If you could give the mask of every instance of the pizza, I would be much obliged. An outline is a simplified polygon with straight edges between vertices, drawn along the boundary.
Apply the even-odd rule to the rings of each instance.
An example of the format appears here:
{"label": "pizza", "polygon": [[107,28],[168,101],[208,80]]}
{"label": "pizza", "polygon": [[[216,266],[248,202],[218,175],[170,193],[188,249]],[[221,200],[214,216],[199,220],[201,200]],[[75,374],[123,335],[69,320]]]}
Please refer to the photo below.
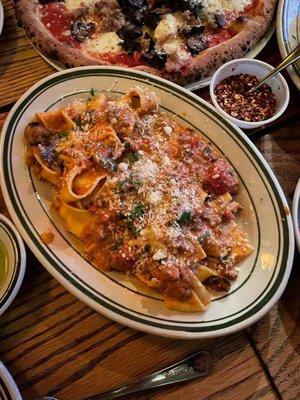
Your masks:
{"label": "pizza", "polygon": [[[82,242],[85,257],[102,271],[117,270],[136,280],[139,284],[161,294],[167,308],[190,312],[203,312],[208,308],[211,300],[211,290],[229,291],[231,284],[238,276],[238,263],[250,255],[253,250],[236,218],[243,208],[233,197],[239,192],[239,178],[230,163],[195,130],[179,123],[160,109],[159,100],[155,94],[142,87],[134,87],[123,96],[113,97],[105,92],[97,93],[93,89],[89,98],[78,99],[63,107],[44,112],[37,112],[24,131],[27,163],[38,178],[54,186],[53,208],[65,223],[65,228]],[[41,235],[44,243],[50,233]]]}
{"label": "pizza", "polygon": [[17,18],[34,46],[50,58],[58,60],[68,67],[91,65],[111,65],[134,68],[155,74],[181,84],[187,84],[211,75],[220,65],[229,60],[243,56],[262,38],[270,23],[277,0],[104,0],[15,0],[15,7]]}

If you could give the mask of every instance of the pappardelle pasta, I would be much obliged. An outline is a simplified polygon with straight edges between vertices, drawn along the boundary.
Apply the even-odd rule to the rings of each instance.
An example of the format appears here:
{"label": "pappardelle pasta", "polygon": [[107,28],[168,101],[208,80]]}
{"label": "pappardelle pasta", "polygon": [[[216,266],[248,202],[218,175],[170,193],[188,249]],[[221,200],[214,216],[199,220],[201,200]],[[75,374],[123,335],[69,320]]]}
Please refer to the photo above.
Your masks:
{"label": "pappardelle pasta", "polygon": [[211,290],[229,291],[231,282],[237,278],[237,264],[253,251],[242,229],[235,222],[236,213],[243,207],[231,198],[239,189],[238,177],[229,163],[196,131],[180,124],[159,109],[159,101],[155,94],[137,86],[121,97],[114,98],[105,93],[96,94],[92,90],[89,99],[74,101],[66,107],[52,111],[36,113],[33,119],[27,126],[24,133],[26,145],[26,160],[39,179],[47,181],[57,188],[52,204],[65,222],[66,229],[82,241],[86,258],[102,270],[114,269],[128,274],[154,290],[162,294],[166,308],[189,312],[201,312],[207,309],[211,301]]}

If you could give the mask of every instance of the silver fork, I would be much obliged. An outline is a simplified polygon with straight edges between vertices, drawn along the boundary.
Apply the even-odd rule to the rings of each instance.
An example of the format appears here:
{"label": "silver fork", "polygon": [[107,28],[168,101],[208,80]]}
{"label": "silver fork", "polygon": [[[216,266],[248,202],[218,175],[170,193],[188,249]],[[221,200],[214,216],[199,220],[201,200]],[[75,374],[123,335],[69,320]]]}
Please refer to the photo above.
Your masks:
{"label": "silver fork", "polygon": [[[118,397],[148,389],[164,386],[172,384],[191,380],[197,378],[207,376],[212,372],[213,366],[212,360],[210,354],[206,351],[201,351],[185,359],[166,368],[144,377],[132,383],[112,390],[104,393],[87,398],[84,400],[107,400],[114,399]],[[55,397],[44,397],[36,400],[57,400]]]}

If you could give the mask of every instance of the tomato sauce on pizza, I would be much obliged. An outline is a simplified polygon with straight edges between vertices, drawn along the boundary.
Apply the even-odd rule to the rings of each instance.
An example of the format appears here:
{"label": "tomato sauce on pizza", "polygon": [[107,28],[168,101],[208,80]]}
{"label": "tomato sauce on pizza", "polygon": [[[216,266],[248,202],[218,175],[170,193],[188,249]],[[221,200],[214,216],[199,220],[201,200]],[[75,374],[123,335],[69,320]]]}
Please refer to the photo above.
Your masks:
{"label": "tomato sauce on pizza", "polygon": [[270,22],[277,0],[71,0],[19,0],[16,4],[16,13],[24,28],[36,46],[45,53],[60,60],[68,66],[90,65],[94,64],[115,65],[138,68],[161,75],[169,79],[183,83],[207,76],[227,60],[242,56],[262,37]]}

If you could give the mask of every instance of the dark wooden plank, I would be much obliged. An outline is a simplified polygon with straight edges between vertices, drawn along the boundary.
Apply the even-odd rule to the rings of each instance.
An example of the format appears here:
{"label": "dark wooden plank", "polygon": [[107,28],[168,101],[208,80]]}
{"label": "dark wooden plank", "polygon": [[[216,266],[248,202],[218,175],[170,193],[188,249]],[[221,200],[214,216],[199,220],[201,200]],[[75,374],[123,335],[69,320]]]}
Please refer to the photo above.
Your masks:
{"label": "dark wooden plank", "polygon": [[[288,285],[280,302],[258,323],[249,330],[249,336],[257,350],[263,363],[268,370],[278,390],[281,394],[284,400],[295,400],[300,398],[300,315],[299,284],[300,274],[299,268],[300,257],[296,250],[296,257],[294,261],[294,267]],[[283,126],[279,129],[260,138],[256,141],[256,145],[264,155],[278,179],[291,205],[295,186],[300,176],[300,144],[299,135],[300,123],[299,118],[288,125]]]}
{"label": "dark wooden plank", "polygon": [[297,255],[291,277],[281,301],[261,320],[249,330],[249,335],[257,349],[261,358],[262,362],[266,367],[271,375],[275,385],[284,400],[296,400],[300,398],[300,318],[299,287],[300,274],[299,267],[300,257]]}
{"label": "dark wooden plank", "polygon": [[16,20],[12,4],[12,0],[4,0],[3,3],[5,17],[3,30],[0,39],[0,107],[14,102],[28,89],[39,80],[55,71],[54,68],[44,61],[40,55],[34,50],[25,36],[23,30],[17,26]]}
{"label": "dark wooden plank", "polygon": [[268,399],[277,399],[244,332],[216,340],[209,344],[199,341],[183,341],[157,337],[132,330],[111,321],[90,309],[71,295],[46,272],[31,256],[28,268],[30,275],[26,277],[20,293],[10,309],[0,320],[0,334],[1,346],[0,357],[13,374],[25,399],[31,400],[46,394],[55,396],[64,400],[84,399],[120,384],[128,382],[179,360],[204,346],[211,352],[215,366],[214,372],[210,377],[170,388],[126,397],[130,399],[181,399],[198,400],[200,392],[202,400],[238,398],[242,400],[251,398]]}

